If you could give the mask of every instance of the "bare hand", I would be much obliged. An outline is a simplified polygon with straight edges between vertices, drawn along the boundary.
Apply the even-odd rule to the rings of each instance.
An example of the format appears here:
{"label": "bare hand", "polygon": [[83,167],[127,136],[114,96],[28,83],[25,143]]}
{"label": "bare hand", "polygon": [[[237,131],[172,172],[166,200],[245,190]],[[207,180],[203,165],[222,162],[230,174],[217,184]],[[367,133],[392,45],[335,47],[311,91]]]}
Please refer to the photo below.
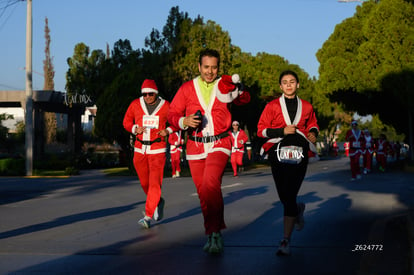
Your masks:
{"label": "bare hand", "polygon": [[156,134],[158,134],[163,137],[167,136],[168,134],[168,130],[164,129],[162,130],[161,130]]}
{"label": "bare hand", "polygon": [[139,134],[139,135],[144,133],[146,129],[146,127],[136,127],[135,132],[135,134]]}
{"label": "bare hand", "polygon": [[307,138],[313,143],[315,143],[317,139],[314,133],[310,132],[307,134]]}
{"label": "bare hand", "polygon": [[287,125],[284,129],[284,135],[295,134],[296,132],[296,127],[297,129],[296,125]]}
{"label": "bare hand", "polygon": [[197,128],[201,122],[195,114],[192,114],[184,118],[183,123],[185,125],[193,128]]}

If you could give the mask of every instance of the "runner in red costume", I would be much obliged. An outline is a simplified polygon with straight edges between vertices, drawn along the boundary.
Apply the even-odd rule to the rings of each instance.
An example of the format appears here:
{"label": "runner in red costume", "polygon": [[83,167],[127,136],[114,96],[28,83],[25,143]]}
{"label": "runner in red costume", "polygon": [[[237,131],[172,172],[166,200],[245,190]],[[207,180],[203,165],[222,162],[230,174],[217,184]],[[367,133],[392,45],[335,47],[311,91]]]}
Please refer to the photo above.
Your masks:
{"label": "runner in red costume", "polygon": [[299,79],[297,74],[293,71],[288,70],[282,72],[279,78],[279,82],[283,95],[276,99],[268,103],[262,113],[258,123],[258,136],[267,139],[261,150],[266,153],[270,162],[273,177],[278,195],[283,207],[283,215],[284,235],[277,252],[277,255],[290,255],[290,240],[295,224],[297,230],[301,230],[304,226],[304,217],[305,203],[297,203],[297,196],[305,176],[309,160],[309,151],[317,152],[315,145],[319,130],[316,117],[312,106],[309,102],[301,99],[297,95],[297,90],[299,87]]}
{"label": "runner in red costume", "polygon": [[221,188],[222,177],[231,152],[231,140],[228,133],[232,119],[229,109],[230,102],[240,105],[250,102],[250,94],[237,86],[239,79],[235,76],[224,75],[217,79],[220,61],[220,55],[216,50],[206,49],[200,53],[198,67],[200,76],[183,84],[178,91],[171,104],[168,121],[174,126],[187,131],[188,140],[186,146],[186,156],[189,163],[191,174],[197,190],[204,219],[205,232],[208,236],[208,241],[202,250],[217,255],[223,251],[223,243],[221,232],[226,226],[224,220],[224,205]]}
{"label": "runner in red costume", "polygon": [[166,158],[166,136],[174,130],[170,127],[166,127],[169,106],[169,102],[158,96],[158,90],[155,81],[147,79],[143,82],[141,91],[143,96],[132,101],[126,112],[123,122],[124,128],[135,136],[133,163],[139,178],[141,186],[147,197],[145,207],[145,216],[137,222],[144,228],[150,228],[151,218],[157,221],[162,219],[163,215],[164,200],[161,196],[161,189],[164,169]]}
{"label": "runner in red costume", "polygon": [[229,133],[231,140],[232,145],[231,162],[234,177],[238,176],[238,166],[242,172],[243,170],[243,165],[244,147],[246,143],[248,140],[248,138],[244,130],[240,129],[240,126],[238,121],[233,121],[232,126],[233,129]]}
{"label": "runner in red costume", "polygon": [[346,136],[346,140],[349,144],[350,147],[349,152],[351,172],[352,177],[351,180],[353,181],[357,179],[361,179],[360,162],[360,158],[365,146],[365,139],[362,132],[358,128],[358,124],[356,120],[352,120],[351,125],[352,129],[348,130]]}
{"label": "runner in red costume", "polygon": [[363,173],[366,174],[371,172],[372,168],[372,161],[374,150],[374,141],[368,129],[365,129],[364,132],[365,144],[363,152],[362,151],[363,157]]}
{"label": "runner in red costume", "polygon": [[172,169],[172,176],[173,178],[180,177],[181,168],[180,164],[181,160],[181,154],[183,150],[184,139],[183,139],[181,130],[178,131],[173,133],[169,135],[168,141],[170,145],[170,153]]}
{"label": "runner in red costume", "polygon": [[376,159],[379,166],[379,170],[384,173],[387,165],[387,156],[391,149],[390,144],[387,140],[385,134],[380,134],[379,138],[376,142],[375,145],[376,155]]}

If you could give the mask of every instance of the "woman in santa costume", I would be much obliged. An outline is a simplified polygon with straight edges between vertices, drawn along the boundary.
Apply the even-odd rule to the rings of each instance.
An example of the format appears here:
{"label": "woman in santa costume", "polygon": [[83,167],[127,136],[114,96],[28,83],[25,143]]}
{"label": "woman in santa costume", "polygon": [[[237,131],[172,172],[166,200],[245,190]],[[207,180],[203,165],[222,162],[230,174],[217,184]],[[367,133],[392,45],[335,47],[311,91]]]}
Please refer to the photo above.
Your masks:
{"label": "woman in santa costume", "polygon": [[361,179],[360,162],[360,158],[364,149],[365,143],[365,139],[362,132],[358,127],[358,124],[356,120],[352,120],[351,125],[352,129],[348,130],[346,134],[346,141],[349,142],[349,147],[350,145],[349,152],[350,161],[351,175],[352,175],[351,182],[357,179]]}
{"label": "woman in santa costume", "polygon": [[176,128],[166,127],[169,106],[169,102],[158,96],[158,90],[154,80],[146,79],[143,83],[141,88],[142,96],[132,101],[127,110],[124,117],[123,124],[124,128],[135,136],[133,163],[139,178],[141,186],[147,197],[145,207],[145,216],[137,222],[144,228],[150,228],[151,219],[158,221],[162,219],[163,215],[164,200],[161,196],[161,189],[164,169],[166,158],[166,136]]}
{"label": "woman in santa costume", "polygon": [[239,79],[237,74],[232,76],[227,75],[217,78],[220,64],[220,55],[216,50],[206,49],[200,52],[198,66],[200,76],[183,84],[179,89],[171,104],[168,120],[170,124],[187,132],[188,140],[186,146],[186,154],[193,180],[197,190],[204,219],[205,232],[208,238],[203,250],[212,254],[220,254],[223,250],[223,243],[221,232],[226,226],[224,220],[224,205],[221,188],[222,177],[230,155],[232,146],[228,131],[232,120],[228,105],[233,102],[240,105],[250,102],[250,94],[237,86]]}
{"label": "woman in santa costume", "polygon": [[297,74],[292,71],[285,71],[280,74],[279,82],[283,95],[267,104],[261,115],[258,125],[258,136],[264,138],[268,139],[262,148],[262,153],[267,154],[271,165],[272,173],[280,200],[284,209],[284,235],[277,252],[277,255],[290,255],[290,240],[295,224],[297,230],[301,230],[304,225],[304,220],[303,215],[305,208],[304,203],[297,203],[297,195],[305,176],[309,159],[309,151],[316,153],[315,143],[319,132],[319,129],[312,105],[308,102],[299,98],[296,93],[299,86],[299,80]]}
{"label": "woman in santa costume", "polygon": [[183,150],[184,139],[183,139],[181,130],[179,130],[169,135],[168,142],[170,145],[170,153],[172,169],[172,177],[175,178],[180,177],[181,168],[180,164],[181,160],[181,154]]}
{"label": "woman in santa costume", "polygon": [[231,159],[231,163],[233,171],[233,176],[236,177],[238,176],[237,171],[238,173],[238,166],[242,172],[243,168],[243,165],[244,147],[246,143],[248,140],[248,138],[244,130],[240,129],[240,126],[238,121],[233,121],[232,126],[232,131],[229,132],[231,140],[232,146]]}

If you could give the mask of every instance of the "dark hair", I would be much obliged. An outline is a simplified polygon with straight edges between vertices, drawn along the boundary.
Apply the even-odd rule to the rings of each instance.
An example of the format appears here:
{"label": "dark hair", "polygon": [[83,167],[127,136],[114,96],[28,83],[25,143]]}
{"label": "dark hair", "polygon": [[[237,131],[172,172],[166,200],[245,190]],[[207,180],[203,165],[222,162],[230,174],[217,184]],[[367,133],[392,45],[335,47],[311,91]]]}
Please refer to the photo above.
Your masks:
{"label": "dark hair", "polygon": [[279,80],[279,84],[281,84],[281,81],[283,77],[287,75],[291,75],[295,77],[296,80],[299,84],[299,79],[297,75],[294,71],[288,70],[283,71],[280,75]]}
{"label": "dark hair", "polygon": [[199,57],[199,62],[200,66],[202,63],[202,59],[204,56],[213,57],[217,58],[218,60],[217,66],[218,65],[220,64],[220,55],[218,51],[213,49],[206,48],[201,51]]}

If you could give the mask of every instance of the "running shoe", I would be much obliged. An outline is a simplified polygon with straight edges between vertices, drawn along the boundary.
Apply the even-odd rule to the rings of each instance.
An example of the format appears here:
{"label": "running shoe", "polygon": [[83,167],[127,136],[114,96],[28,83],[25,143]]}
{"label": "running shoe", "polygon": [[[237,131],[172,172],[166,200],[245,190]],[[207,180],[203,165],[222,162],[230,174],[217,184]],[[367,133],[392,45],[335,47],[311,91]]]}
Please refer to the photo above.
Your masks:
{"label": "running shoe", "polygon": [[139,223],[143,228],[148,229],[150,228],[150,219],[149,219],[146,217],[143,218],[138,221],[138,225]]}
{"label": "running shoe", "polygon": [[203,248],[203,251],[208,252],[211,246],[211,243],[212,235],[211,233],[208,237],[208,239],[206,243]]}
{"label": "running shoe", "polygon": [[153,216],[154,220],[156,221],[160,221],[163,217],[163,213],[165,202],[163,198],[161,197],[159,201],[158,205],[155,210]]}
{"label": "running shoe", "polygon": [[210,244],[211,242],[211,244],[208,250],[209,253],[212,254],[220,254],[223,252],[224,246],[223,240],[221,234],[219,233],[214,232],[211,236]]}
{"label": "running shoe", "polygon": [[299,212],[298,215],[296,219],[295,226],[297,231],[299,231],[303,229],[305,224],[304,218],[305,204],[303,203],[299,203],[297,204]]}
{"label": "running shoe", "polygon": [[279,256],[285,256],[290,255],[290,248],[288,239],[285,238],[281,240],[280,245],[276,254]]}

